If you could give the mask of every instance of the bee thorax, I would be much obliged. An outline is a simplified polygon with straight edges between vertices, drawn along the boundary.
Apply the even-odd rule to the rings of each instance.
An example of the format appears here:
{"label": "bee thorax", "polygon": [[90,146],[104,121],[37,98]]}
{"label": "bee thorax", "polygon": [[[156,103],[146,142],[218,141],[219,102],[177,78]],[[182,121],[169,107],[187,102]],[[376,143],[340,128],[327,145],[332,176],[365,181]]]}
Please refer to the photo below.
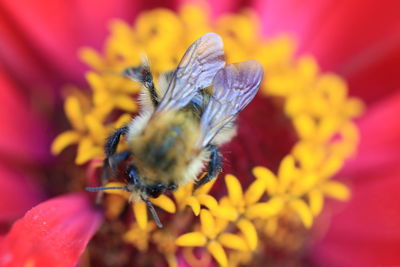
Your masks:
{"label": "bee thorax", "polygon": [[133,162],[138,169],[141,177],[150,183],[173,183],[180,184],[179,178],[181,179],[193,158],[199,153],[196,149],[195,146],[199,133],[198,128],[198,122],[191,120],[185,112],[173,112],[151,119],[141,134],[132,139],[130,144],[133,155]]}

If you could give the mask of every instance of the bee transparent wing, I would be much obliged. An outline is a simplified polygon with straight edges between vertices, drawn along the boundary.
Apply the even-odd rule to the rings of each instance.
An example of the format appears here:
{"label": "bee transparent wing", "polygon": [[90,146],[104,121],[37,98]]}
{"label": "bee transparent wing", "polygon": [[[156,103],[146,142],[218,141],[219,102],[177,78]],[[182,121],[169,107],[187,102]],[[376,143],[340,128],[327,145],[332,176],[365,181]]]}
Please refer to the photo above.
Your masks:
{"label": "bee transparent wing", "polygon": [[164,112],[173,109],[178,109],[183,107],[188,104],[198,91],[211,85],[214,77],[218,70],[222,68],[225,64],[222,40],[220,36],[214,33],[207,33],[194,42],[188,49],[179,64],[173,76],[165,94],[155,112]]}
{"label": "bee transparent wing", "polygon": [[201,121],[202,132],[201,147],[207,146],[215,136],[226,124],[234,119],[239,112],[247,106],[256,94],[263,77],[263,70],[261,64],[254,60],[250,60],[238,63],[231,64],[218,71],[213,81],[213,94],[202,116]]}

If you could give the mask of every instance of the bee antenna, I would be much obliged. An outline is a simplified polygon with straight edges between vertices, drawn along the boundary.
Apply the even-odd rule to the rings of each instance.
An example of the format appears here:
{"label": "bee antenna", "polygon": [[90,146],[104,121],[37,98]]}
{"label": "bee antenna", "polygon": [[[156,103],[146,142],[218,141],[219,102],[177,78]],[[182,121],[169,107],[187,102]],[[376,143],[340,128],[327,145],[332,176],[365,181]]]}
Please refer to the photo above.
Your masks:
{"label": "bee antenna", "polygon": [[163,228],[163,226],[154,207],[152,203],[147,199],[142,196],[141,197],[142,199],[146,204],[151,213],[154,220],[158,228]]}
{"label": "bee antenna", "polygon": [[129,191],[127,186],[121,186],[117,187],[86,187],[85,190],[93,192],[107,190],[122,190]]}

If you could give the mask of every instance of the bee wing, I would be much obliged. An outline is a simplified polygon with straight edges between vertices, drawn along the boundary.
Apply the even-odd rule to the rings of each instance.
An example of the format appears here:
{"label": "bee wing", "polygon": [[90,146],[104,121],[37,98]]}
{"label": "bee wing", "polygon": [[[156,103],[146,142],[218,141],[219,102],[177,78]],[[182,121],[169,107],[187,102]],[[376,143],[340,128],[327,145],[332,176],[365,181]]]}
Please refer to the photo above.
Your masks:
{"label": "bee wing", "polygon": [[165,94],[155,112],[164,112],[173,109],[178,109],[183,107],[188,104],[198,91],[211,85],[213,79],[218,70],[222,68],[225,64],[222,40],[220,36],[214,33],[207,33],[194,42],[188,49],[183,57],[174,73],[174,74]]}
{"label": "bee wing", "polygon": [[213,81],[213,94],[202,116],[201,121],[202,132],[201,147],[204,147],[208,145],[219,131],[229,122],[236,117],[237,114],[249,104],[256,94],[263,77],[263,70],[261,64],[254,60],[249,60],[239,63],[231,64],[218,71]]}

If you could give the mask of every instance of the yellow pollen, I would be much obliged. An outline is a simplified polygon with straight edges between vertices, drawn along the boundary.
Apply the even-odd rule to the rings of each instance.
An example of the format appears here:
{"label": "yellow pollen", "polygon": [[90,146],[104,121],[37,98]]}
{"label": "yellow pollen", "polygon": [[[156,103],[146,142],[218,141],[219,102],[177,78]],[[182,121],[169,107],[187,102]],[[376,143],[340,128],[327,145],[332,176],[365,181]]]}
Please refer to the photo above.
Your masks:
{"label": "yellow pollen", "polygon": [[[196,262],[192,251],[194,247],[200,247],[221,266],[236,266],[250,263],[257,249],[274,246],[287,251],[298,249],[303,245],[303,236],[313,224],[316,217],[323,211],[325,198],[328,197],[343,201],[350,197],[350,190],[346,185],[332,179],[356,151],[359,135],[353,120],[363,112],[363,104],[359,99],[348,97],[346,81],[333,73],[322,73],[312,55],[304,55],[298,58],[294,57],[296,45],[290,35],[283,34],[272,38],[262,38],[259,32],[260,24],[256,14],[250,10],[237,14],[226,14],[211,23],[206,6],[184,5],[178,13],[165,9],[157,9],[140,13],[133,26],[119,20],[110,23],[110,34],[105,42],[104,51],[100,53],[90,48],[82,48],[78,55],[91,69],[85,76],[91,90],[89,97],[76,90],[68,90],[65,102],[65,112],[72,129],[61,133],[52,143],[52,154],[58,154],[68,146],[77,144],[76,164],[81,164],[104,158],[103,149],[105,139],[112,130],[126,123],[139,107],[133,98],[140,90],[140,86],[122,77],[121,73],[126,68],[138,65],[143,55],[148,57],[156,84],[159,75],[175,68],[184,52],[192,42],[205,33],[212,31],[217,33],[223,38],[227,64],[254,58],[261,63],[266,74],[261,89],[262,96],[281,99],[282,111],[291,121],[299,140],[281,162],[277,174],[262,166],[253,166],[254,181],[243,189],[239,179],[229,174],[224,178],[228,194],[217,200],[209,193],[213,182],[194,192],[192,184],[182,186],[170,197],[163,195],[151,201],[165,212],[175,214],[164,221],[165,229],[157,229],[149,217],[144,203],[132,203],[135,221],[122,238],[140,251],[148,251],[150,243],[154,245],[170,266],[177,266],[176,251],[183,246],[183,256],[189,262]],[[106,200],[107,219],[117,220],[123,209],[122,198],[127,204],[130,197],[128,193],[118,190],[107,190],[106,193],[117,195]],[[122,184],[113,182],[108,186],[119,186]]]}

